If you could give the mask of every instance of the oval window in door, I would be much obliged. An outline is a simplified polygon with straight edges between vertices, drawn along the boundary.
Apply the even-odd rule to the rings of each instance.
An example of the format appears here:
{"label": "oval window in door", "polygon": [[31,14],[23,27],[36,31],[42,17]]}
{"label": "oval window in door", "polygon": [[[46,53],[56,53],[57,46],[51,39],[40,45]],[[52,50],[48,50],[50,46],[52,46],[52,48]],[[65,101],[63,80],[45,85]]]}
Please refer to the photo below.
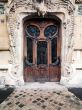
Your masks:
{"label": "oval window in door", "polygon": [[56,25],[50,25],[46,27],[44,31],[44,33],[45,37],[50,38],[54,37],[56,34],[58,29]]}
{"label": "oval window in door", "polygon": [[36,38],[37,37],[40,35],[40,31],[38,27],[34,25],[28,25],[26,28],[26,32],[27,36]]}

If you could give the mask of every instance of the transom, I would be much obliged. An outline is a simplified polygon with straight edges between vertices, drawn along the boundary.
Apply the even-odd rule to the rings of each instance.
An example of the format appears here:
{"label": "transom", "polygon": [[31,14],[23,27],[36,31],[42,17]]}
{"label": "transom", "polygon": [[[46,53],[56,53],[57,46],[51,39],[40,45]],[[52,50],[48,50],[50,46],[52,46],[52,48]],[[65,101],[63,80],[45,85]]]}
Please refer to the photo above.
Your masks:
{"label": "transom", "polygon": [[50,21],[52,20],[48,21],[44,20],[45,21],[32,21],[27,24],[26,23],[25,29],[25,33],[27,37],[29,37],[37,39],[52,39],[54,37],[58,37],[56,36],[58,32],[58,27],[57,23]]}

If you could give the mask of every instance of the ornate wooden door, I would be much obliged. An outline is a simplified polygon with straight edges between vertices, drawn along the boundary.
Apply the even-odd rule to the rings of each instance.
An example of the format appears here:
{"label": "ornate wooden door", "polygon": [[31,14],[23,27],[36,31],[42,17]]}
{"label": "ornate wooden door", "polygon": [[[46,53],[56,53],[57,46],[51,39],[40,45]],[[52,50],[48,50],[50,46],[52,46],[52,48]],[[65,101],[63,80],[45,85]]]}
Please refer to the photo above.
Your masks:
{"label": "ornate wooden door", "polygon": [[54,81],[60,81],[61,72],[60,69],[61,71],[60,52],[61,54],[60,47],[60,46],[59,27],[58,29],[59,25],[57,21],[56,22],[52,20],[43,19],[37,20],[31,20],[25,23],[24,26],[24,34],[25,32],[24,41],[24,81],[27,82],[32,81],[30,82],[34,81],[43,82],[47,81],[45,82]]}

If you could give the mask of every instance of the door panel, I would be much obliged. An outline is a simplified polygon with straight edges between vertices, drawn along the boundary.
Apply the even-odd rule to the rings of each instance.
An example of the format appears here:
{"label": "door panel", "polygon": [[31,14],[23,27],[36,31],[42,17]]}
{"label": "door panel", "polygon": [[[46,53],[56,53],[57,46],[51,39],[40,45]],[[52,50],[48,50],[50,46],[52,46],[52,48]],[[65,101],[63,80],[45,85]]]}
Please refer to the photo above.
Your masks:
{"label": "door panel", "polygon": [[60,67],[58,66],[50,66],[49,68],[49,72],[50,76],[48,77],[50,77],[50,81],[56,81],[54,82],[59,81],[60,81]]}
{"label": "door panel", "polygon": [[26,52],[23,52],[28,54],[26,55],[25,53],[24,58],[24,81],[27,82],[46,82],[53,81],[57,82],[55,81],[60,81],[61,74],[60,53],[61,53],[60,50],[60,38],[57,36],[59,36],[58,29],[58,24],[52,20],[44,20],[44,22],[40,20],[40,23],[39,20],[35,21],[30,21],[26,23],[24,27],[26,27],[25,34],[26,39],[27,39],[24,44],[27,44],[23,47],[28,46],[23,50]]}
{"label": "door panel", "polygon": [[49,80],[48,67],[41,65],[40,65],[36,68],[38,69],[37,73],[37,77],[35,74],[36,81],[41,81],[39,82],[44,81],[48,81]]}
{"label": "door panel", "polygon": [[44,65],[44,67],[40,65],[39,67],[34,66],[28,67],[26,67],[24,74],[24,78],[25,82],[35,82],[33,81],[38,82],[46,82],[44,81],[49,82],[49,81],[52,82],[56,81],[54,82],[60,81],[61,74],[60,67],[61,66],[53,66],[45,67]]}
{"label": "door panel", "polygon": [[45,67],[44,65],[44,67],[40,65],[39,66],[39,67],[32,66],[30,67],[26,67],[24,73],[24,79],[26,83],[27,81],[29,82],[36,81],[34,82],[39,81],[41,81],[39,82],[44,81],[49,81],[49,76],[48,69],[49,71],[48,67]]}

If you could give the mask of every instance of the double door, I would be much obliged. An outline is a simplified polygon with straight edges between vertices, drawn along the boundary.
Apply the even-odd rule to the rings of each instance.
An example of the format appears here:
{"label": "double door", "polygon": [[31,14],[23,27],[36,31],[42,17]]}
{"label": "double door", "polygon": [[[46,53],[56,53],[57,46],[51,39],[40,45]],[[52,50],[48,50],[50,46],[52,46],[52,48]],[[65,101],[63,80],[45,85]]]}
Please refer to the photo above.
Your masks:
{"label": "double door", "polygon": [[24,41],[24,81],[27,82],[45,82],[56,81],[60,81],[61,73],[61,65],[60,56],[61,52],[60,47],[60,41],[58,23],[57,23],[52,20],[45,20],[47,19],[40,21],[35,20],[29,21],[26,23],[25,22],[24,29],[25,34]]}

